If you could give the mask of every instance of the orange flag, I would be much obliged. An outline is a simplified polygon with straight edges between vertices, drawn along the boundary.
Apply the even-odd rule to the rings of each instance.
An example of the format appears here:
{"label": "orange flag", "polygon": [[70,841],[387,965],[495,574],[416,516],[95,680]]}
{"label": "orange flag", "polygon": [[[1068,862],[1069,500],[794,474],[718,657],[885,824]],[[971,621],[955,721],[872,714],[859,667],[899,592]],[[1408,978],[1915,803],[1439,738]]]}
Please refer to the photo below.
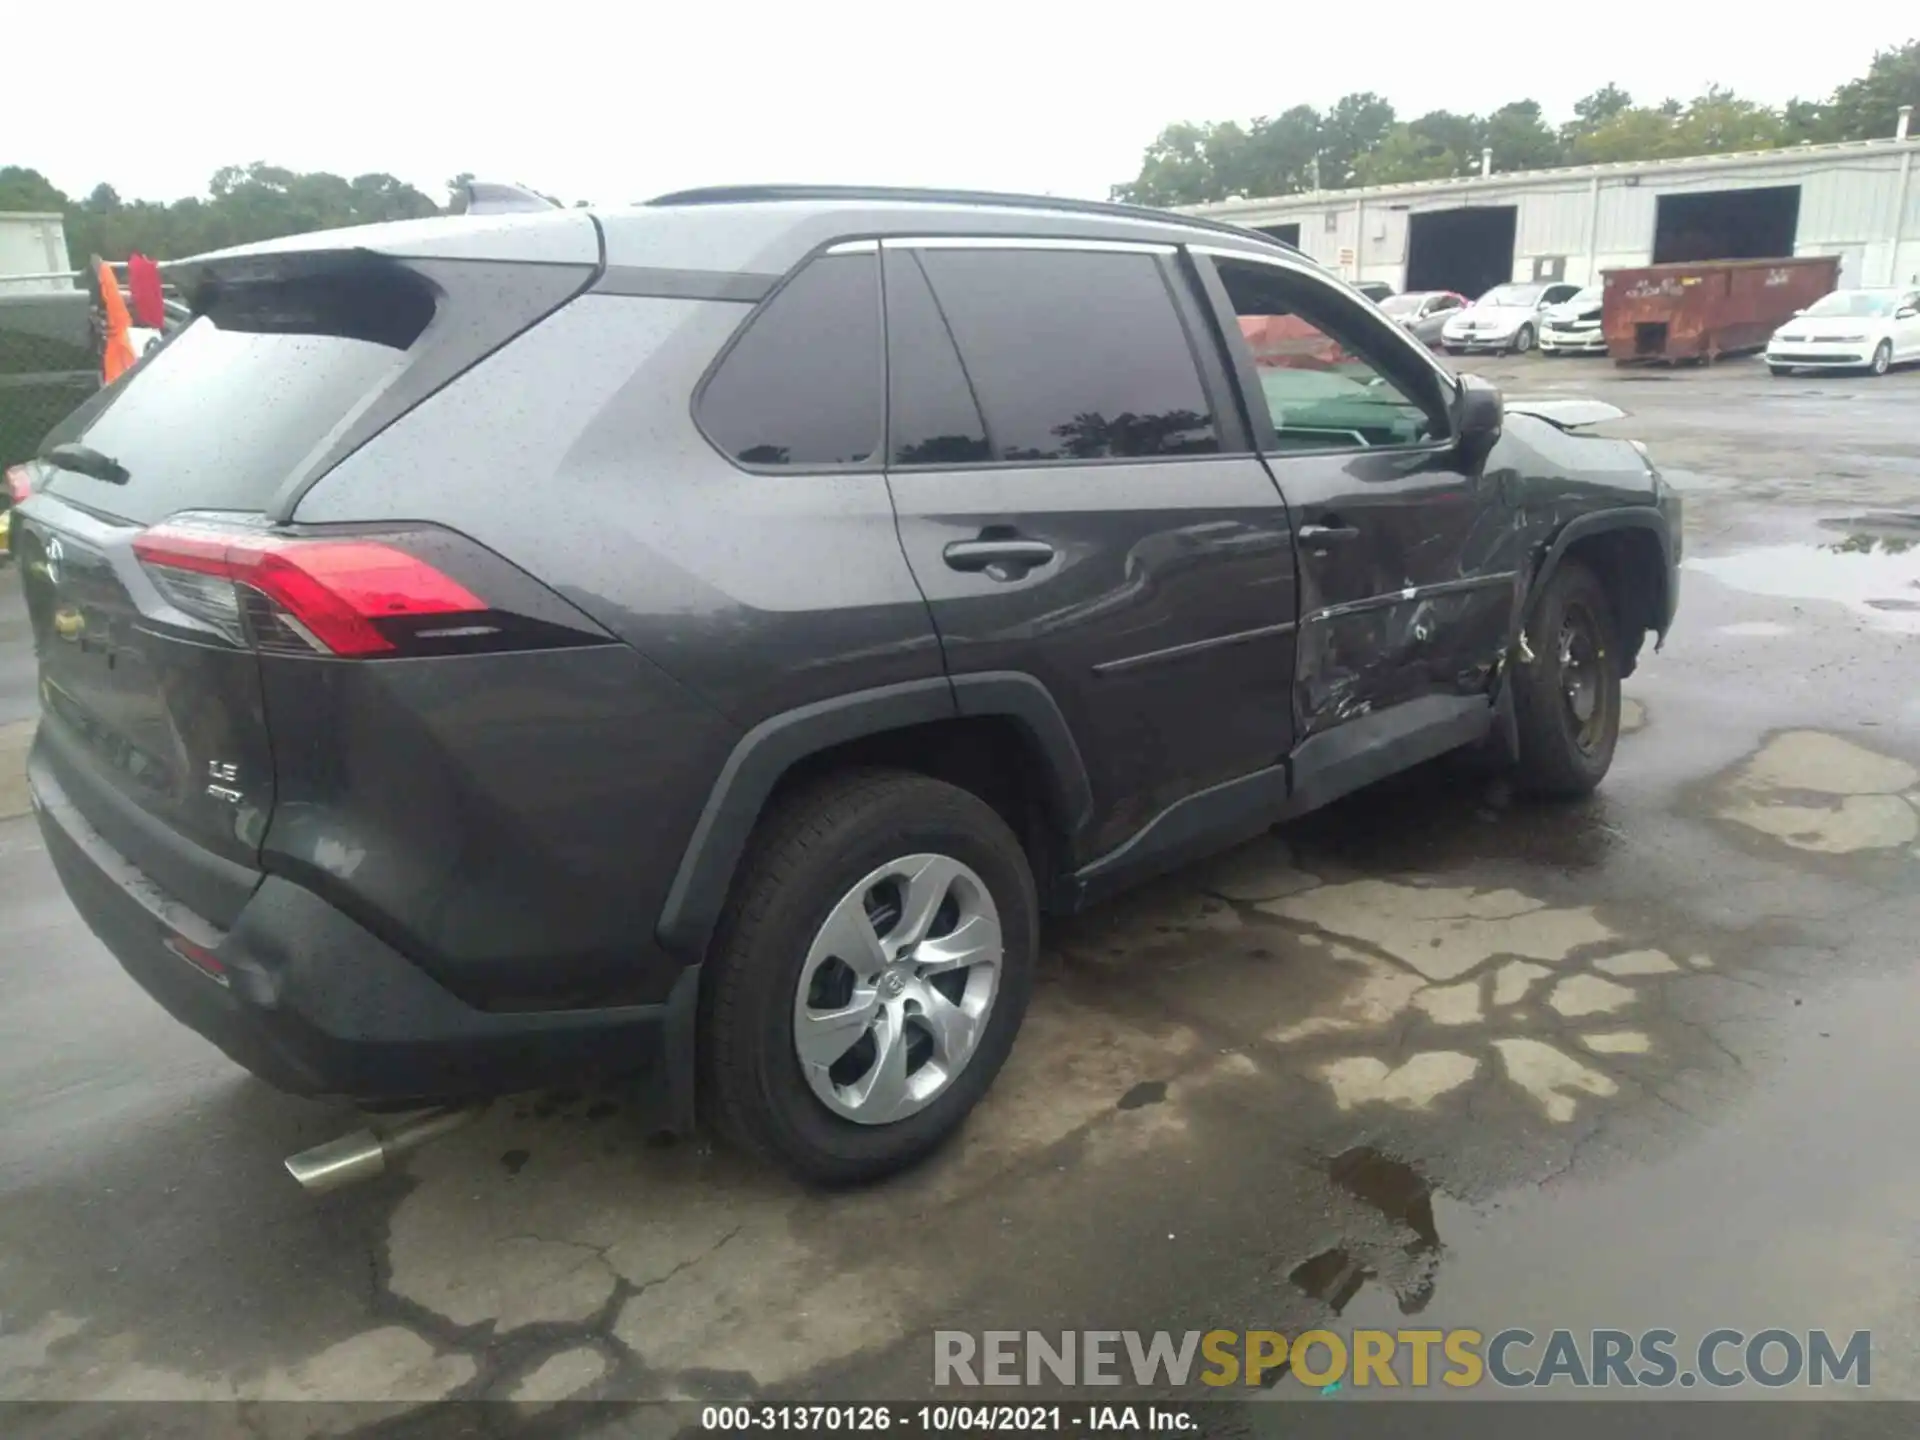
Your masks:
{"label": "orange flag", "polygon": [[103,260],[96,260],[96,269],[106,326],[105,342],[102,366],[103,384],[110,384],[135,363],[135,357],[130,336],[131,321],[128,310],[110,266]]}

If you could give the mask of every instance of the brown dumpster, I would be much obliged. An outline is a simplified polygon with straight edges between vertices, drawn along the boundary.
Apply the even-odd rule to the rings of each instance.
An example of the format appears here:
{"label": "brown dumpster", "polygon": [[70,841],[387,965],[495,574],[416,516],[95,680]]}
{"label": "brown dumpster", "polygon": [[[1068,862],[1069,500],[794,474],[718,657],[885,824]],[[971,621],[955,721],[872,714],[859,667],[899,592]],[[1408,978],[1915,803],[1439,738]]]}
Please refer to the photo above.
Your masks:
{"label": "brown dumpster", "polygon": [[1688,361],[1710,363],[1723,355],[1761,349],[1779,326],[1837,286],[1840,259],[1831,255],[1773,259],[1714,261],[1660,265],[1604,271],[1603,332],[1615,364]]}

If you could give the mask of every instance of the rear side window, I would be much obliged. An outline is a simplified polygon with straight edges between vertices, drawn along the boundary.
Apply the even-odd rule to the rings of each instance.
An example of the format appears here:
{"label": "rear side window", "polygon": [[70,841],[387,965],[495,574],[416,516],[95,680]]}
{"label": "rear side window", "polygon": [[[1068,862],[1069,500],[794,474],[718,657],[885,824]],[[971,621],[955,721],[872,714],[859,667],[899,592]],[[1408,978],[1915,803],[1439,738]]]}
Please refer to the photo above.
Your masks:
{"label": "rear side window", "polygon": [[[896,382],[895,463],[955,463],[981,444],[993,461],[1030,463],[1216,453],[1220,441],[1189,342],[1156,257],[1140,253],[1052,250],[928,248],[914,254],[934,307],[909,322],[927,337],[925,346],[894,347],[897,363],[923,362],[922,373]],[[905,294],[916,305],[918,291],[909,278]]]}
{"label": "rear side window", "polygon": [[736,462],[747,466],[827,468],[868,464],[877,458],[884,421],[884,384],[877,256],[870,253],[820,257],[809,264],[777,292],[753,318],[708,380],[697,404],[697,418],[711,441]]}
{"label": "rear side window", "polygon": [[339,278],[251,287],[222,297],[114,384],[88,401],[46,438],[45,445],[77,442],[120,464],[129,476],[122,485],[62,470],[50,473],[48,490],[100,512],[148,525],[183,509],[261,512],[279,487],[331,432],[389,379],[433,314],[433,297],[411,276]]}

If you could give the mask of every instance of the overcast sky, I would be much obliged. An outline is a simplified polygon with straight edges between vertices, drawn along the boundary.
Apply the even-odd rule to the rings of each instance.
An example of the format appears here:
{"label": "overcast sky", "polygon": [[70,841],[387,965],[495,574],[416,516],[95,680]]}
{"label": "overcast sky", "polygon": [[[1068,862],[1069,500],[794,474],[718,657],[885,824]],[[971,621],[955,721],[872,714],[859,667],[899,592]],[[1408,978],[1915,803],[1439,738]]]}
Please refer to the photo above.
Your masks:
{"label": "overcast sky", "polygon": [[1841,6],[1779,10],[1617,0],[1605,5],[1377,0],[1370,4],[1215,0],[1203,5],[985,0],[672,5],[489,0],[466,6],[324,0],[297,6],[188,0],[17,5],[0,28],[8,58],[0,108],[0,162],[34,166],[71,194],[107,179],[126,197],[165,199],[201,192],[214,168],[261,159],[300,170],[389,171],[441,198],[443,180],[460,170],[609,204],[691,185],[781,180],[963,186],[1095,196],[1135,173],[1142,148],[1170,120],[1245,118],[1372,88],[1409,118],[1435,108],[1471,111],[1530,96],[1558,123],[1576,99],[1612,80],[1643,100],[1692,96],[1716,81],[1766,103],[1824,95],[1920,28],[1913,0],[1852,0]]}

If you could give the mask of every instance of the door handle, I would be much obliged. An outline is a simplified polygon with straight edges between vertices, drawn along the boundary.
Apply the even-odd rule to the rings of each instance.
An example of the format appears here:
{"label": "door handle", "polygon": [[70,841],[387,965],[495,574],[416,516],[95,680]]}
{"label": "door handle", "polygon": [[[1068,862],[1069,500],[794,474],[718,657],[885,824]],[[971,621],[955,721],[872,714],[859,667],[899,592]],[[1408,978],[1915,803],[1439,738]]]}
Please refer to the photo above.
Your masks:
{"label": "door handle", "polygon": [[1297,534],[1299,541],[1305,544],[1327,544],[1352,541],[1359,538],[1358,527],[1335,524],[1331,525],[1310,523],[1299,527]]}
{"label": "door handle", "polygon": [[946,565],[961,572],[1006,571],[1004,578],[1017,578],[1027,570],[1046,564],[1055,558],[1054,546],[1045,541],[1021,538],[983,538],[973,540],[951,542],[942,551]]}

